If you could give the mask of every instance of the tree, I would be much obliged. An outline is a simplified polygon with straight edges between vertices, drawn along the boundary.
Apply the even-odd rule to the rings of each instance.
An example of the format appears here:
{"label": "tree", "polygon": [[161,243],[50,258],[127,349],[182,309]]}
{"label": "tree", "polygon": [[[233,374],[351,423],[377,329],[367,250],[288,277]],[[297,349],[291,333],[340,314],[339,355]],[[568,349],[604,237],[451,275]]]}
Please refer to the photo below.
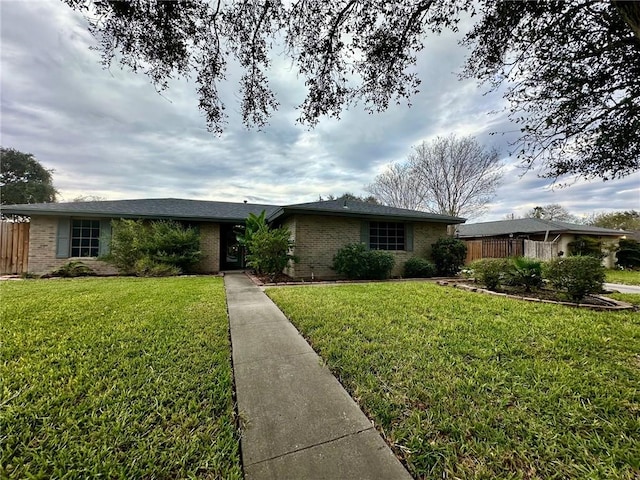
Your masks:
{"label": "tree", "polygon": [[527,212],[526,217],[543,219],[553,221],[553,220],[577,223],[577,218],[564,207],[559,204],[548,204],[543,206],[537,206]]}
{"label": "tree", "polygon": [[494,195],[502,177],[501,166],[497,151],[485,149],[480,143],[471,136],[458,138],[454,134],[447,137],[439,137],[429,143],[424,142],[415,148],[405,164],[392,165],[371,184],[365,188],[383,203],[392,206],[419,209],[446,215],[471,217],[481,215],[486,205]]}
{"label": "tree", "polygon": [[70,201],[75,202],[89,202],[104,201],[108,200],[106,199],[108,198],[97,195],[80,195],[75,197]]}
{"label": "tree", "polygon": [[605,228],[626,230],[627,231],[640,231],[640,212],[633,210],[628,211],[623,211],[595,214],[586,222],[590,225]]}
{"label": "tree", "polygon": [[[326,200],[339,200],[355,201],[360,202],[374,204],[379,204],[379,201],[375,197],[370,195],[366,197],[362,196],[358,196],[350,192],[346,192],[341,195],[337,197],[331,194],[326,197]],[[319,196],[319,201],[325,200],[322,196]]]}
{"label": "tree", "polygon": [[4,205],[15,204],[44,203],[55,202],[57,192],[52,183],[52,170],[45,169],[35,158],[33,154],[21,152],[12,148],[0,147],[0,204]]}
{"label": "tree", "polygon": [[571,2],[420,1],[342,0],[331,2],[264,0],[123,2],[116,0],[62,0],[71,7],[84,12],[90,23],[90,31],[98,38],[104,66],[109,66],[117,58],[121,65],[147,74],[159,90],[166,89],[171,78],[194,76],[201,104],[209,129],[220,133],[226,120],[225,107],[219,95],[218,84],[225,79],[227,64],[239,65],[244,72],[240,80],[241,113],[245,125],[263,126],[279,104],[267,81],[273,48],[286,53],[307,87],[307,95],[300,107],[300,122],[314,126],[322,116],[338,117],[344,109],[361,100],[368,111],[379,111],[417,93],[420,83],[414,68],[417,53],[428,45],[427,34],[460,27],[462,18],[472,13],[475,23],[463,42],[471,51],[462,77],[475,77],[496,89],[504,85],[511,119],[521,126],[521,135],[514,151],[527,166],[542,161],[550,178],[570,173],[587,177],[616,178],[639,169],[640,147],[640,7],[636,2],[579,0]]}

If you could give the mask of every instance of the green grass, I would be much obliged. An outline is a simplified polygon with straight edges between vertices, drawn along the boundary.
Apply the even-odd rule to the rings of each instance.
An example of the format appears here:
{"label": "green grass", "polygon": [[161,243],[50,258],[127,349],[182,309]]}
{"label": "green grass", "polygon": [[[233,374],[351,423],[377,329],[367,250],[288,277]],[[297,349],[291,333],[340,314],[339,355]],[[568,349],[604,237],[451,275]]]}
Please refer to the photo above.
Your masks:
{"label": "green grass", "polygon": [[377,426],[416,478],[608,478],[638,478],[640,472],[640,320],[635,312],[597,312],[554,305],[538,304],[462,291],[427,283],[408,282],[327,287],[296,287],[268,289],[268,295],[283,309]]}
{"label": "green grass", "polygon": [[610,283],[614,283],[630,285],[640,285],[640,271],[622,270],[606,270],[606,281]]}
{"label": "green grass", "polygon": [[149,478],[164,479],[187,478],[241,478],[238,431],[235,426],[233,387],[224,289],[220,278],[191,277],[187,278],[144,279],[127,278],[17,281],[0,283],[2,298],[0,332],[0,478]]}
{"label": "green grass", "polygon": [[640,306],[640,294],[632,293],[612,293],[605,296],[612,298],[625,302],[635,305]]}

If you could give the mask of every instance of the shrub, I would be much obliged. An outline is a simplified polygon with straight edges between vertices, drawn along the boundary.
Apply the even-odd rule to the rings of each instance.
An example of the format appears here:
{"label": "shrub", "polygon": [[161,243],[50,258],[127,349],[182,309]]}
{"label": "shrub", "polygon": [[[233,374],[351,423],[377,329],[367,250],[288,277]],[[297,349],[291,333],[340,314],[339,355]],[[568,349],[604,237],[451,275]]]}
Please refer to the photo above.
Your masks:
{"label": "shrub", "polygon": [[509,276],[510,269],[511,267],[508,259],[500,258],[486,258],[473,262],[471,265],[475,280],[490,290],[497,290],[501,285]]}
{"label": "shrub", "polygon": [[536,259],[524,257],[514,257],[510,259],[510,267],[507,273],[508,277],[508,281],[510,285],[525,287],[525,291],[529,292],[534,288],[538,288],[543,285],[542,268],[542,262]]}
{"label": "shrub", "polygon": [[294,246],[290,239],[290,232],[286,227],[281,227],[276,229],[260,229],[252,233],[251,237],[246,242],[247,252],[247,263],[259,273],[268,275],[273,280],[275,276],[283,271],[289,261],[295,261],[295,257],[288,252]]}
{"label": "shrub", "polygon": [[577,236],[573,242],[568,243],[569,253],[572,256],[590,256],[601,259],[605,256],[602,250],[602,242],[599,240],[591,237]]}
{"label": "shrub", "polygon": [[174,265],[159,262],[147,256],[148,257],[143,257],[137,260],[134,266],[133,270],[136,276],[145,277],[156,277],[175,276],[180,274],[181,272],[180,268]]}
{"label": "shrub", "polygon": [[63,277],[70,278],[84,276],[91,276],[96,275],[95,271],[80,261],[70,261],[56,270],[51,273],[51,276]]}
{"label": "shrub", "polygon": [[112,221],[112,232],[109,255],[104,258],[117,267],[120,272],[127,274],[134,274],[142,276],[163,276],[187,271],[200,260],[201,254],[199,247],[199,232],[194,227],[186,227],[175,221],[155,221],[147,223],[137,220],[120,219]]}
{"label": "shrub", "polygon": [[352,243],[346,245],[339,250],[334,257],[332,268],[340,274],[350,279],[385,279],[389,278],[395,262],[394,256],[389,252],[378,250],[370,250],[362,243]]}
{"label": "shrub", "polygon": [[632,239],[620,239],[616,254],[616,264],[620,267],[629,269],[640,268],[640,242]]}
{"label": "shrub", "polygon": [[464,241],[449,237],[439,238],[436,243],[432,244],[432,251],[431,255],[434,261],[438,275],[447,276],[456,275],[465,262],[467,249]]}
{"label": "shrub", "polygon": [[418,257],[413,257],[405,262],[404,269],[404,276],[407,278],[427,278],[435,276],[436,272],[436,268],[432,263],[425,259]]}
{"label": "shrub", "polygon": [[367,254],[367,259],[368,269],[367,278],[372,279],[382,280],[390,278],[392,270],[395,264],[395,257],[389,252],[381,250],[369,250]]}
{"label": "shrub", "polygon": [[544,276],[556,289],[563,290],[573,301],[578,302],[584,298],[587,294],[600,292],[605,278],[605,270],[601,263],[600,259],[590,256],[573,256],[564,258],[556,258],[546,263],[543,268]]}

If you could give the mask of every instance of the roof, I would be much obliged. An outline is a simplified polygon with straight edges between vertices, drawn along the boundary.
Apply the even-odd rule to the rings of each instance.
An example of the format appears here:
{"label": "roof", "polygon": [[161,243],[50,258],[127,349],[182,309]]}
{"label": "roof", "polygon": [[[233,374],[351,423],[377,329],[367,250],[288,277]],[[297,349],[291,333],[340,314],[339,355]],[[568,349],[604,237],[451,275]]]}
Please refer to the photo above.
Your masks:
{"label": "roof", "polygon": [[464,222],[462,218],[378,205],[352,200],[341,199],[282,206],[263,204],[241,203],[165,198],[161,199],[147,199],[33,204],[7,205],[2,207],[2,214],[60,216],[87,216],[99,218],[157,218],[202,221],[235,222],[245,220],[250,213],[259,214],[264,210],[269,221],[297,213],[342,216],[355,216],[375,219],[392,217],[397,220],[410,221],[429,221],[456,224]]}
{"label": "roof", "polygon": [[32,215],[56,215],[85,216],[115,218],[160,218],[169,219],[226,221],[231,222],[244,220],[250,213],[259,214],[265,209],[267,216],[280,207],[273,205],[191,200],[164,198],[162,199],[147,199],[79,202],[12,205],[3,206],[1,211],[5,214]]}
{"label": "roof", "polygon": [[555,221],[535,218],[518,219],[468,224],[458,226],[458,236],[461,238],[467,238],[497,236],[506,235],[540,234],[551,233],[555,234],[566,233],[588,235],[611,236],[620,236],[630,233],[625,231],[577,224],[559,221]]}
{"label": "roof", "polygon": [[458,217],[431,213],[420,211],[392,207],[354,200],[349,200],[341,198],[340,199],[289,205],[281,207],[275,212],[268,217],[270,221],[277,218],[290,216],[296,214],[314,214],[319,215],[368,217],[366,218],[376,219],[392,217],[399,220],[410,221],[425,221],[452,224],[458,224],[464,222],[466,219]]}

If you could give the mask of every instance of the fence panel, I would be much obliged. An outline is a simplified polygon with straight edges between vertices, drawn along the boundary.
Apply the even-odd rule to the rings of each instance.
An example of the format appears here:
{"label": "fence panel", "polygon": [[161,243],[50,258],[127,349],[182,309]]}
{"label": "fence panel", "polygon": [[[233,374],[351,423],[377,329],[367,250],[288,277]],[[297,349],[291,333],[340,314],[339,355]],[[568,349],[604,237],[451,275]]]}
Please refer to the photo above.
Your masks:
{"label": "fence panel", "polygon": [[468,264],[474,261],[482,258],[482,240],[470,240],[465,242],[467,247],[466,264]]}
{"label": "fence panel", "polygon": [[558,244],[553,242],[548,242],[525,240],[524,243],[524,256],[546,261],[556,257],[558,253]]}
{"label": "fence panel", "polygon": [[27,222],[12,222],[2,221],[0,224],[0,274],[19,274],[27,272],[28,264],[29,236],[29,230],[30,224]]}

